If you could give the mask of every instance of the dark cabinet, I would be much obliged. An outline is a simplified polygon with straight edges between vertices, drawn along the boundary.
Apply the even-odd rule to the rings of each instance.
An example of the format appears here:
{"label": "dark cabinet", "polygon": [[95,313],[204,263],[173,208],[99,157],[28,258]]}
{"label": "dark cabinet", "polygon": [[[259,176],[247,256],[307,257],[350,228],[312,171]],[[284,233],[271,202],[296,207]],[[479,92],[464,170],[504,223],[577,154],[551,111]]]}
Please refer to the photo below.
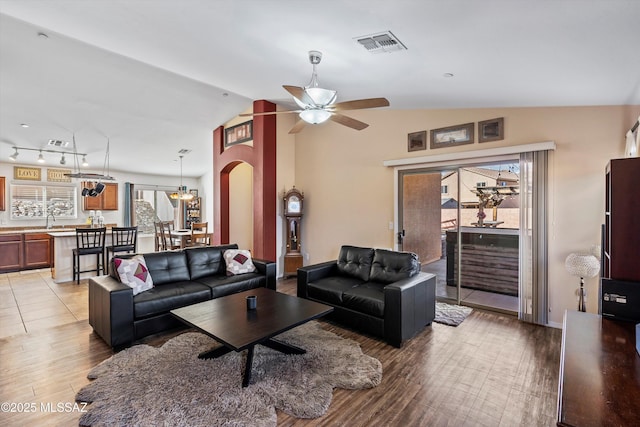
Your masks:
{"label": "dark cabinet", "polygon": [[194,197],[193,199],[185,202],[184,205],[185,212],[184,219],[184,228],[190,229],[192,223],[197,223],[201,222],[201,197]]}
{"label": "dark cabinet", "polygon": [[[83,210],[87,211],[92,210],[118,210],[118,183],[104,183],[105,188],[101,194],[96,197],[91,197],[87,196],[83,197]],[[95,183],[91,182],[82,182],[82,188],[88,188],[90,189],[94,187]]]}
{"label": "dark cabinet", "polygon": [[603,270],[602,274],[604,278],[636,282],[640,282],[640,260],[639,255],[640,249],[640,158],[611,159],[606,169],[606,181],[605,220],[603,248]]}

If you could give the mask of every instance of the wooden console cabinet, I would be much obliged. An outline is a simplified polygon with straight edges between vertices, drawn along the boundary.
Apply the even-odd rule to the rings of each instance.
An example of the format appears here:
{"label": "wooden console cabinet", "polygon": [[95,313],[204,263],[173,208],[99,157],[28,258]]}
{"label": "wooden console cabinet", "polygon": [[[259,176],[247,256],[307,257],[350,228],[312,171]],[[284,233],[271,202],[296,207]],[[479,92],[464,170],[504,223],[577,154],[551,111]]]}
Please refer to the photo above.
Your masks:
{"label": "wooden console cabinet", "polygon": [[623,426],[640,426],[640,358],[635,347],[635,323],[605,319],[595,314],[572,311],[567,311],[564,318],[558,392],[558,426],[592,427]]}

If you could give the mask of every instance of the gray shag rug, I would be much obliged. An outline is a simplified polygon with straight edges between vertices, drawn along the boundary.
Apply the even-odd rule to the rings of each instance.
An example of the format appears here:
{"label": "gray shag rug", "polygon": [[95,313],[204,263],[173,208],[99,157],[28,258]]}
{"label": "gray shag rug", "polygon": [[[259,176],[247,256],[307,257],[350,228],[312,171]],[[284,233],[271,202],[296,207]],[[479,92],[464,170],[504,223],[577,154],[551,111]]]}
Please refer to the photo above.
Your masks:
{"label": "gray shag rug", "polygon": [[198,359],[198,353],[220,346],[214,339],[197,332],[187,332],[169,340],[161,347],[137,345],[120,352],[93,368],[87,376],[93,381],[77,393],[76,401],[91,403],[80,419],[81,426],[277,426],[276,408],[298,418],[316,418],[325,414],[330,405],[334,388],[353,389],[371,388],[380,384],[382,377],[382,365],[377,359],[363,354],[358,343],[322,329],[317,321],[313,321],[279,335],[276,339],[307,349],[305,355],[286,355],[259,345],[255,347],[251,384],[245,388],[241,387],[246,352],[231,352],[217,359]]}
{"label": "gray shag rug", "polygon": [[443,324],[451,326],[459,326],[473,310],[472,308],[463,306],[449,304],[440,302],[436,302],[436,312],[434,321]]}

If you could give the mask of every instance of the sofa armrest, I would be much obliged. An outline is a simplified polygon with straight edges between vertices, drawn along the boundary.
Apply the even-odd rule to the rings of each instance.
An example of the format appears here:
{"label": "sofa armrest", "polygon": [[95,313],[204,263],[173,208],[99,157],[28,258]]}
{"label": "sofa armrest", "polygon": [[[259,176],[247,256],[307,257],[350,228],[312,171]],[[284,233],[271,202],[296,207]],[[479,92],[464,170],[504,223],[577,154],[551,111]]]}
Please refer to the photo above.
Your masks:
{"label": "sofa armrest", "polygon": [[275,262],[259,259],[254,259],[252,260],[256,268],[258,273],[262,274],[266,276],[266,282],[265,287],[269,289],[276,290],[276,264]]}
{"label": "sofa armrest", "polygon": [[110,276],[107,275],[89,278],[89,323],[100,337],[113,348],[117,348],[131,345],[134,340],[134,314],[133,289]]}
{"label": "sofa armrest", "polygon": [[337,263],[337,260],[334,260],[308,266],[301,267],[297,269],[297,296],[301,298],[308,298],[307,287],[308,283],[318,280],[325,277],[334,276],[339,274]]}
{"label": "sofa armrest", "polygon": [[386,341],[399,348],[404,341],[412,337],[432,322],[435,316],[435,292],[436,278],[434,274],[421,272],[410,278],[404,279],[385,286],[384,291],[385,305],[384,324]]}

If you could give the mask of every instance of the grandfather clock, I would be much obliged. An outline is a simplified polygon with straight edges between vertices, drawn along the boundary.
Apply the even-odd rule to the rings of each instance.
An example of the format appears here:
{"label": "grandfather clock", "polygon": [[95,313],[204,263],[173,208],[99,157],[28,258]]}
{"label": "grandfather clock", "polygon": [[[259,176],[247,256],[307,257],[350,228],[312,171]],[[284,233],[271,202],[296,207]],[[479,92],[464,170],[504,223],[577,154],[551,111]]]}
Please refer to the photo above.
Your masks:
{"label": "grandfather clock", "polygon": [[284,215],[286,223],[286,250],[284,264],[284,275],[285,277],[297,274],[297,269],[303,265],[303,256],[301,250],[301,224],[303,212],[303,194],[298,190],[294,187],[285,194],[284,199]]}

